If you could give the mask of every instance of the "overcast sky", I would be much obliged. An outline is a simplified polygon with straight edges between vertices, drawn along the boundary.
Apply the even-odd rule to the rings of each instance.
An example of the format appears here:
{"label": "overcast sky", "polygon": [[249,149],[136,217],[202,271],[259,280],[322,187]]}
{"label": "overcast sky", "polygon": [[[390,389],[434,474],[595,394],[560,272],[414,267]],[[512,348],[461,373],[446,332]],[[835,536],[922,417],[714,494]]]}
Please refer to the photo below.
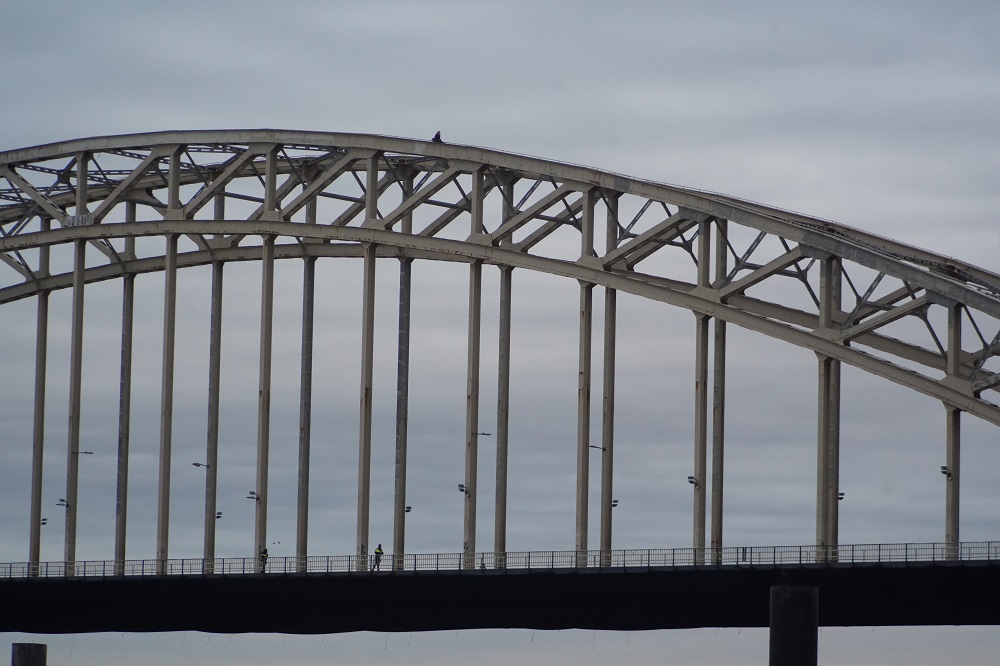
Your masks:
{"label": "overcast sky", "polygon": [[[852,225],[1000,272],[1000,189],[1000,7],[990,2],[327,2],[48,2],[0,0],[0,42],[5,46],[0,151],[82,137],[173,129],[284,128],[428,138],[439,129],[446,141],[523,153],[741,197]],[[642,633],[494,631],[320,637],[165,635],[2,636],[5,642],[49,642],[49,664],[298,663],[609,663],[760,664],[767,658],[766,630],[711,630]],[[615,548],[690,546],[694,317],[620,297]],[[727,406],[726,545],[808,544],[815,538],[815,355],[730,326]],[[577,284],[515,273],[509,549],[572,549],[575,458]],[[841,538],[842,543],[942,541],[944,532],[944,410],[934,401],[844,367]],[[457,552],[461,547],[465,380],[466,267],[415,264],[408,552]],[[320,267],[317,309],[318,387],[313,460],[327,482],[314,481],[311,553],[353,554],[360,293],[360,263]],[[219,555],[243,557],[252,546],[253,507],[242,496],[252,485],[255,430],[258,266],[227,267],[220,501]],[[79,557],[111,558],[120,286],[111,283],[88,288],[84,443],[95,455],[82,462]],[[200,502],[204,477],[188,463],[203,459],[208,325],[207,268],[181,275],[177,405],[171,555],[196,557],[201,553]],[[25,560],[35,302],[4,305],[0,437],[5,444],[0,476],[1,561]],[[280,266],[276,340],[270,519],[273,555],[293,554],[300,267]],[[139,279],[145,298],[137,302],[136,375],[154,377],[135,395],[129,557],[153,557],[156,483],[162,276]],[[819,656],[823,664],[988,664],[1000,650],[996,628],[823,629]],[[371,541],[390,544],[396,262],[381,262]],[[68,292],[52,296],[43,560],[62,558],[62,521],[55,503],[65,488]],[[996,540],[1000,460],[995,429],[968,416],[963,422],[962,540]],[[497,270],[487,268],[484,281],[482,429],[494,433]],[[493,448],[487,437],[480,444],[479,550],[492,547]],[[594,457],[591,540],[596,546],[599,462]]]}

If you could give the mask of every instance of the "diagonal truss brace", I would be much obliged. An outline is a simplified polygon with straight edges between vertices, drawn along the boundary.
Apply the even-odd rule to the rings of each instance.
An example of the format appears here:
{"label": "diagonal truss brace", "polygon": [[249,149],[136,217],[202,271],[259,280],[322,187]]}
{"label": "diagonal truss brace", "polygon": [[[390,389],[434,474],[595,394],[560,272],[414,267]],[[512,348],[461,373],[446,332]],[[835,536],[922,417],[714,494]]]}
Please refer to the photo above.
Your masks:
{"label": "diagonal truss brace", "polygon": [[800,245],[792,249],[742,278],[731,283],[718,291],[721,302],[725,303],[729,297],[735,294],[742,294],[752,286],[781,271],[794,264],[807,255]]}
{"label": "diagonal truss brace", "polygon": [[928,308],[932,301],[925,294],[904,305],[898,306],[890,310],[869,318],[863,322],[847,328],[840,332],[834,339],[840,342],[847,343],[860,336],[911,314],[920,314]]}

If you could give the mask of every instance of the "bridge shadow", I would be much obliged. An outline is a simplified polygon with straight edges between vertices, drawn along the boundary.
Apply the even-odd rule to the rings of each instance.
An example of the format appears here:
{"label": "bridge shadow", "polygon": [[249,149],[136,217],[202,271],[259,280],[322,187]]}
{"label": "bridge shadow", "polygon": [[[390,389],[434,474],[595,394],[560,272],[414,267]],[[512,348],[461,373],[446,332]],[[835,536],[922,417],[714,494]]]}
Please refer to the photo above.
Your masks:
{"label": "bridge shadow", "polygon": [[617,568],[411,572],[273,574],[90,578],[37,578],[0,580],[0,630],[39,633],[197,631],[224,633],[260,632],[314,634],[360,631],[420,631],[485,628],[641,630],[706,627],[767,627],[769,623],[769,589],[776,585],[815,586],[819,591],[819,622],[820,626],[1000,625],[1000,607],[988,595],[1000,585],[1000,563],[955,561],[906,563]]}

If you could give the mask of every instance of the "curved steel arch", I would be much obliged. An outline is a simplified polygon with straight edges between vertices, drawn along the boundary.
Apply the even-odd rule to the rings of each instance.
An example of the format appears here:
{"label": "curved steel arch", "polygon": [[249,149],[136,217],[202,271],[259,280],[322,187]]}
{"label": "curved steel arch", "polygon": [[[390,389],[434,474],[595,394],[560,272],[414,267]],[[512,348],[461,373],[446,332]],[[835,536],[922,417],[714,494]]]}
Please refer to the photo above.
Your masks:
{"label": "curved steel arch", "polygon": [[[1000,376],[985,367],[1000,346],[1000,276],[968,264],[832,222],[729,197],[578,166],[474,147],[380,136],[277,130],[163,132],[84,139],[0,153],[0,261],[11,270],[0,276],[0,303],[34,296],[44,300],[52,290],[71,287],[80,300],[86,283],[187,266],[250,260],[352,256],[364,258],[369,304],[376,256],[457,261],[470,263],[470,391],[478,391],[478,307],[482,264],[527,269],[578,280],[581,285],[581,395],[589,393],[591,290],[605,286],[610,304],[605,326],[614,327],[613,293],[621,291],[688,309],[698,316],[698,386],[695,480],[695,545],[702,547],[706,477],[708,320],[716,320],[716,366],[724,368],[725,321],[816,352],[820,365],[819,475],[817,501],[817,542],[836,544],[837,433],[839,428],[839,363],[844,362],[944,402],[949,413],[949,507],[946,540],[957,541],[958,415],[963,410],[1000,426],[1000,408],[981,396],[1000,385]],[[48,248],[73,244],[76,258],[73,271],[51,274]],[[580,404],[578,476],[585,490],[589,407]],[[610,476],[602,481],[602,548],[610,546]],[[474,477],[467,480],[466,546],[475,539]],[[721,496],[721,484],[713,483],[713,545],[721,545]],[[577,550],[586,550],[586,496],[578,489]],[[167,238],[167,252],[138,252],[134,240],[152,235]],[[474,474],[477,412],[470,412],[467,475]],[[84,243],[105,254],[107,264],[86,267]],[[359,554],[366,552],[367,517],[359,510]],[[605,213],[604,248],[598,251],[598,211]],[[962,322],[972,324],[971,348],[963,348]],[[359,471],[359,506],[366,502],[367,480]],[[192,239],[197,250],[177,252],[178,238]],[[613,373],[613,340],[604,360]],[[721,420],[712,431],[721,450]],[[608,425],[602,435],[610,447]]]}

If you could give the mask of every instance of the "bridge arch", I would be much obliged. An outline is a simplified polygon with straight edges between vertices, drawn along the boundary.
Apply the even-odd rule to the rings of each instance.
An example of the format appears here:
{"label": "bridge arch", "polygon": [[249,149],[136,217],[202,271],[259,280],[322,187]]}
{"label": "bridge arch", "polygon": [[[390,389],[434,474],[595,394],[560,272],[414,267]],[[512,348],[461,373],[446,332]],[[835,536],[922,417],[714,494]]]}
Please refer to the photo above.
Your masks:
{"label": "bridge arch", "polygon": [[[590,397],[593,288],[605,289],[605,407],[602,430],[601,550],[610,550],[613,440],[615,293],[621,292],[691,310],[697,322],[693,545],[706,547],[707,487],[712,489],[712,546],[722,546],[722,466],[707,467],[709,430],[715,458],[724,447],[725,327],[728,322],[817,353],[820,409],[817,439],[817,546],[837,544],[840,363],[845,363],[941,401],[947,413],[947,542],[958,543],[961,411],[1000,426],[1000,407],[987,400],[1000,381],[989,365],[1000,342],[1000,276],[968,264],[832,222],[729,197],[578,166],[474,147],[379,136],[274,130],[168,132],[92,138],[0,153],[0,260],[7,269],[0,281],[0,304],[33,297],[39,302],[38,363],[44,368],[48,294],[70,288],[74,301],[67,507],[66,561],[74,560],[83,299],[87,284],[160,271],[166,273],[161,448],[158,555],[167,559],[170,477],[173,312],[178,268],[211,264],[219,275],[227,262],[260,261],[263,266],[259,409],[257,550],[266,546],[270,345],[274,261],[352,256],[365,262],[357,554],[368,553],[371,345],[375,271],[379,259],[396,258],[406,267],[417,258],[469,264],[468,385],[465,539],[467,551],[476,553],[476,476],[480,317],[483,264],[502,268],[501,307],[509,324],[511,270],[537,271],[576,281],[580,284],[580,395]],[[590,400],[579,398],[576,549],[587,550],[590,425]],[[42,437],[35,430],[30,560],[37,563]],[[395,497],[396,539],[402,546],[406,464]],[[72,248],[73,260],[53,272],[49,257],[56,248]],[[709,324],[715,321],[714,392],[709,392]],[[503,498],[499,497],[495,550],[504,551]],[[206,559],[211,553],[214,508],[206,500]],[[498,406],[498,448],[506,447],[505,404]],[[124,510],[116,539],[116,559],[124,559]],[[44,408],[44,382],[36,380],[36,414]],[[397,452],[405,463],[405,419],[397,436]],[[87,247],[99,249],[106,263],[87,264]],[[400,312],[410,307],[401,275]],[[709,420],[709,395],[716,395],[715,420]],[[165,251],[143,241],[165,238]],[[501,358],[500,383],[509,370]],[[194,247],[178,251],[181,239]]]}

